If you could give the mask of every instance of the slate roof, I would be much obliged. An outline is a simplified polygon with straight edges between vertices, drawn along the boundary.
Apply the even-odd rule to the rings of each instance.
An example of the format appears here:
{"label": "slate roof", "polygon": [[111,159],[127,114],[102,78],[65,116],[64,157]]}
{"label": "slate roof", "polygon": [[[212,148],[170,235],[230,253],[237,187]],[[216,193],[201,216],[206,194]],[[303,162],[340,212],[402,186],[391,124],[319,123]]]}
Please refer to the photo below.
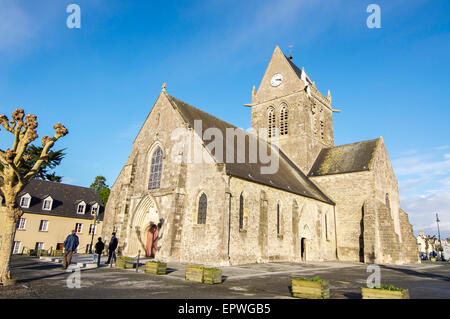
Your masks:
{"label": "slate roof", "polygon": [[[299,69],[296,64],[293,63],[291,59],[285,56],[286,59],[290,65],[291,66],[298,77],[300,80],[301,78],[302,70]],[[312,84],[312,83],[308,76],[305,74],[308,81]]]}
{"label": "slate roof", "polygon": [[[205,130],[209,128],[218,128],[226,139],[231,139],[226,133],[226,128],[233,128],[242,134],[247,134],[245,152],[245,158],[240,158],[243,163],[238,163],[237,157],[236,142],[234,149],[235,161],[232,163],[225,163],[226,173],[232,176],[276,188],[331,204],[335,203],[320,191],[296,165],[292,163],[284,153],[280,149],[278,158],[279,160],[279,168],[277,172],[273,174],[265,174],[261,173],[261,168],[269,165],[260,162],[259,155],[256,163],[249,162],[249,147],[250,141],[255,142],[256,136],[247,132],[196,108],[165,93],[174,108],[177,109],[187,124],[194,128],[194,120],[202,120],[202,137]],[[226,149],[226,143],[224,139],[223,148],[223,159],[221,160],[214,153],[213,155],[220,164],[226,161],[226,153],[232,151]],[[210,144],[209,139],[204,144]]]}
{"label": "slate roof", "polygon": [[369,170],[371,167],[371,161],[373,160],[380,137],[379,139],[370,140],[351,144],[342,145],[324,149],[320,152],[315,162],[308,175],[309,176],[320,176],[356,172]]}
{"label": "slate roof", "polygon": [[[96,192],[89,188],[53,182],[44,181],[35,179],[31,181],[19,195],[17,198],[17,203],[19,204],[21,197],[29,192],[32,198],[29,208],[21,208],[26,213],[30,213],[54,216],[74,218],[93,220],[93,215],[91,215],[91,207],[96,203],[100,204],[99,215],[99,219],[103,221],[104,212],[104,208],[100,198]],[[52,209],[49,211],[42,210],[43,200],[49,196],[51,196],[53,200]],[[77,204],[82,201],[86,202],[85,214],[77,214]]]}

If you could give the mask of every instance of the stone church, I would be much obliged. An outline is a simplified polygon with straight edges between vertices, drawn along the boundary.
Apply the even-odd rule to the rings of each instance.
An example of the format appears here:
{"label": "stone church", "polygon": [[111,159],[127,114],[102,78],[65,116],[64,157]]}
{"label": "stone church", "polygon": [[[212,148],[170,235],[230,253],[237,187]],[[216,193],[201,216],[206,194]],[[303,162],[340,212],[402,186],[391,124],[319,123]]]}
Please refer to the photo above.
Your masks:
{"label": "stone church", "polygon": [[[168,94],[164,86],[158,98],[134,141],[130,155],[113,186],[105,211],[103,237],[109,238],[112,231],[118,233],[120,254],[133,257],[140,255],[167,261],[177,261],[216,266],[261,262],[284,261],[296,262],[338,260],[371,263],[395,263],[420,262],[415,239],[406,213],[400,207],[397,181],[382,138],[335,147],[333,132],[333,111],[330,93],[326,96],[321,94],[304,70],[299,68],[276,47],[258,89],[253,88],[251,107],[251,133],[237,128]],[[252,155],[251,141],[260,142],[259,150],[267,150],[277,162],[277,169],[273,172],[263,171],[268,162]],[[192,142],[198,146],[194,155],[201,153],[201,161],[185,160],[191,150]],[[217,142],[220,134],[227,141],[210,148],[213,134]],[[232,146],[243,135],[243,148]],[[236,134],[229,137],[229,130]]]}

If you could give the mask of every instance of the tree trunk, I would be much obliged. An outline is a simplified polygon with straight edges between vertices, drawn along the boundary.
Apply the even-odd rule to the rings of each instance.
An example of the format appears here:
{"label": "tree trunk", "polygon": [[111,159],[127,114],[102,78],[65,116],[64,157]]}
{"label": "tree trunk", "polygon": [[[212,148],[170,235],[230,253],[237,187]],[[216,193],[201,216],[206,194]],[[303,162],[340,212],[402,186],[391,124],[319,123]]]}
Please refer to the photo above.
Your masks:
{"label": "tree trunk", "polygon": [[10,262],[14,240],[16,229],[17,219],[18,213],[18,209],[16,208],[0,207],[0,221],[3,221],[3,230],[1,242],[0,253],[0,283],[5,286],[10,285],[15,283],[15,281],[11,279],[10,270]]}

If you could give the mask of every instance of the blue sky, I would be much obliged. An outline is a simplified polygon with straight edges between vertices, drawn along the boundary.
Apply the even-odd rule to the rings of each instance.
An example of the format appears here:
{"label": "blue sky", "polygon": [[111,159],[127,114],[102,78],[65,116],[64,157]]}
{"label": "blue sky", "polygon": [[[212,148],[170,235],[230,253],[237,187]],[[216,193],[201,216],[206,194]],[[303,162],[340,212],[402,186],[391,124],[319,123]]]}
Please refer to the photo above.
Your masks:
{"label": "blue sky", "polygon": [[[324,94],[331,89],[334,107],[344,112],[334,115],[336,145],[371,139],[383,136],[399,181],[402,207],[408,212],[415,231],[423,230],[431,234],[436,233],[435,212],[440,213],[442,234],[450,237],[450,79],[450,2],[446,0],[398,0],[394,1],[314,0],[240,1],[226,0],[190,1],[86,0],[0,0],[0,114],[9,114],[18,106],[38,116],[40,137],[51,133],[53,123],[61,122],[69,128],[70,134],[58,142],[57,148],[67,148],[68,155],[56,172],[69,183],[88,187],[96,175],[104,175],[112,185],[127,157],[134,138],[160,92],[162,83],[167,81],[167,89],[170,94],[243,128],[250,126],[250,110],[241,105],[250,102],[252,85],[258,86],[274,49],[277,44],[287,55],[289,43],[293,45],[294,62],[304,69]],[[371,2],[381,6],[381,29],[370,29],[366,27],[367,7]],[[66,8],[71,2],[81,6],[81,29],[68,29]],[[3,129],[0,133],[0,148],[8,148],[10,139]]]}

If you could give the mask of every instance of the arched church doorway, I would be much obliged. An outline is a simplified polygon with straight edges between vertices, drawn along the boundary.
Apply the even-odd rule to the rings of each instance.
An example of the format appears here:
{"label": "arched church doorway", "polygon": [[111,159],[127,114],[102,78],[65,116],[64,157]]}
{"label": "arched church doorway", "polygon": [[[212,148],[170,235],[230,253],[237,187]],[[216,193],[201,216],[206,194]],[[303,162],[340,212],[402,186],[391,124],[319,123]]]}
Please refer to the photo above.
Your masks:
{"label": "arched church doorway", "polygon": [[162,221],[160,217],[158,208],[154,199],[151,195],[147,195],[138,203],[134,211],[133,217],[132,217],[129,231],[128,244],[125,253],[129,256],[136,256],[138,255],[150,257],[151,255],[155,256],[158,250],[158,239],[161,235]]}
{"label": "arched church doorway", "polygon": [[304,261],[306,260],[306,238],[301,238],[301,243],[300,247],[301,253],[301,260]]}
{"label": "arched church doorway", "polygon": [[146,251],[146,257],[155,258],[157,250],[157,246],[159,233],[159,229],[158,226],[153,223],[152,224],[148,230],[147,234]]}

